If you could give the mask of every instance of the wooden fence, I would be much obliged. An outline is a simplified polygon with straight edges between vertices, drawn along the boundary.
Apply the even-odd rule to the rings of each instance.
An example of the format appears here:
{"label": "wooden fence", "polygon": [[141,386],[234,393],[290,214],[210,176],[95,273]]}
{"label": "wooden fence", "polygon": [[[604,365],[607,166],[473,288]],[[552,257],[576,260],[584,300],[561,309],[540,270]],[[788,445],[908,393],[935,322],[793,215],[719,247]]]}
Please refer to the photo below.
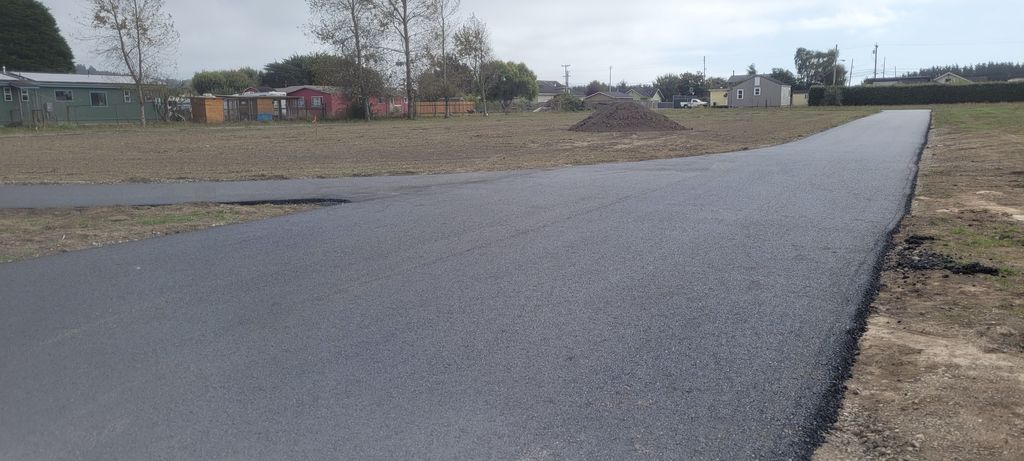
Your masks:
{"label": "wooden fence", "polygon": [[[445,103],[442,101],[438,102],[416,102],[416,112],[417,116],[426,117],[434,117],[439,116],[443,117],[445,112]],[[452,115],[463,115],[472,113],[476,110],[473,103],[465,101],[449,101],[449,113]]]}

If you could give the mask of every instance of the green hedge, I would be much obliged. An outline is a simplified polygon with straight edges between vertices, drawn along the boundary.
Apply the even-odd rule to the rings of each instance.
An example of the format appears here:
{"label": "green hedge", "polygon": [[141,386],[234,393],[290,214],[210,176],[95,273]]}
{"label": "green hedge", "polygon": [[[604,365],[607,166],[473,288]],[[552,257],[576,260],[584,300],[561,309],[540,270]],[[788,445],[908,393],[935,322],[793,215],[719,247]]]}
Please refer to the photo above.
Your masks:
{"label": "green hedge", "polygon": [[1013,83],[987,83],[964,85],[944,85],[936,84],[914,85],[840,87],[838,98],[831,96],[832,87],[813,86],[809,91],[809,104],[813,106],[834,105],[860,106],[865,105],[910,105],[997,102],[1013,102],[1024,101],[1024,83],[1017,82]]}

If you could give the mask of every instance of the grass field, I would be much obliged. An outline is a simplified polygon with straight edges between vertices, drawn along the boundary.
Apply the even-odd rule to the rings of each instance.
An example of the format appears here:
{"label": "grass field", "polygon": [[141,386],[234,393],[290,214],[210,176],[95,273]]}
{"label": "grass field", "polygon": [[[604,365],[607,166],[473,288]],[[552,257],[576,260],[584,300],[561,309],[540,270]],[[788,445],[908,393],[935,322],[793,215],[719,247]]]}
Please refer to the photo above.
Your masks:
{"label": "grass field", "polygon": [[129,127],[109,128],[55,129],[37,132],[24,129],[0,129],[0,183],[100,183],[166,181],[271,179],[380,175],[421,174],[551,167],[687,156],[739,150],[783,143],[824,130],[877,111],[871,108],[803,108],[793,109],[709,110],[670,110],[662,112],[693,130],[668,133],[576,133],[567,130],[588,113],[547,113],[457,117],[452,119],[389,120],[376,122],[301,123],[215,127],[188,125],[176,125],[142,129]]}
{"label": "grass field", "polygon": [[[1024,327],[1024,148],[1024,104],[933,106],[934,128],[921,162],[919,182],[911,214],[904,220],[882,277],[882,288],[871,309],[871,315],[837,426],[816,458],[822,460],[898,459],[946,460],[951,459],[1024,460]],[[959,265],[976,263],[999,272],[994,275],[957,273],[939,268],[923,269],[912,267],[932,259]]]}

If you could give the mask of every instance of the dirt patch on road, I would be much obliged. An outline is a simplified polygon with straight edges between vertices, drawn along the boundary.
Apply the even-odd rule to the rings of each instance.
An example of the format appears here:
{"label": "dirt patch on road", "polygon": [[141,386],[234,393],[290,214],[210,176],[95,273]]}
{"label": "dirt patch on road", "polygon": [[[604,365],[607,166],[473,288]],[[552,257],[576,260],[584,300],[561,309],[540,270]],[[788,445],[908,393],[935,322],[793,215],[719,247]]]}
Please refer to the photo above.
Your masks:
{"label": "dirt patch on road", "polygon": [[871,307],[868,324],[837,423],[814,458],[821,460],[901,459],[925,460],[1024,460],[1024,224],[1014,216],[1024,205],[1021,175],[1013,173],[1024,170],[1020,147],[1024,141],[1024,104],[935,106],[935,128],[922,160],[918,189],[910,214],[904,221],[881,277],[882,288]]}
{"label": "dirt patch on road", "polygon": [[618,103],[601,106],[590,116],[569,128],[570,131],[599,133],[604,132],[642,132],[679,131],[686,130],[683,126],[663,115],[634,103]]}

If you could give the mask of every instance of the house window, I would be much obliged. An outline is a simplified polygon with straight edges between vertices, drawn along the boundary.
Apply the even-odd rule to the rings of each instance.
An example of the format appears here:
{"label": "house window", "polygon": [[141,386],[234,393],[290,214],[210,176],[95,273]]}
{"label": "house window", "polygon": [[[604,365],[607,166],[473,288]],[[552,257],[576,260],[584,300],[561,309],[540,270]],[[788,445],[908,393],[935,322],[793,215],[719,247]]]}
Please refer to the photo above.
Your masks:
{"label": "house window", "polygon": [[321,96],[313,96],[311,99],[312,107],[317,108],[323,107],[323,97]]}
{"label": "house window", "polygon": [[91,102],[92,107],[107,107],[107,94],[104,92],[90,92]]}
{"label": "house window", "polygon": [[132,101],[132,96],[131,91],[127,90],[123,90],[123,99],[125,103],[131,103]]}
{"label": "house window", "polygon": [[8,102],[13,101],[13,96],[12,91],[10,87],[5,87],[3,90],[4,101]]}
{"label": "house window", "polygon": [[55,99],[58,101],[73,101],[73,92],[70,90],[55,90]]}
{"label": "house window", "polygon": [[21,97],[22,101],[27,102],[30,100],[29,95],[29,91],[26,89],[22,89],[21,92]]}
{"label": "house window", "polygon": [[761,84],[761,77],[757,76],[754,78],[754,82],[755,86],[760,86]]}
{"label": "house window", "polygon": [[754,90],[754,95],[757,96],[761,96],[761,89],[760,87],[756,87]]}
{"label": "house window", "polygon": [[737,99],[740,100],[744,99],[744,90],[742,89],[737,89],[736,94]]}
{"label": "house window", "polygon": [[300,98],[296,100],[298,109],[299,108],[305,108],[306,106],[306,99],[304,98]]}
{"label": "house window", "polygon": [[377,98],[379,104],[384,104],[385,102],[384,96],[383,98],[382,96]]}

